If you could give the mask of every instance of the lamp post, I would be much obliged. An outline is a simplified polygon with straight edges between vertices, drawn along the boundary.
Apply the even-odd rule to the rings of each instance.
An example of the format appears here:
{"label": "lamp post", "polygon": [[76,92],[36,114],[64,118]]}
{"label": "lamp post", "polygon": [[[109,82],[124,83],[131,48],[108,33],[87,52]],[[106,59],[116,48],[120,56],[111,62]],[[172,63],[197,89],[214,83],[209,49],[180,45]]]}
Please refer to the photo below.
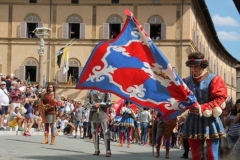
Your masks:
{"label": "lamp post", "polygon": [[38,49],[39,59],[39,71],[38,75],[39,79],[37,80],[39,80],[38,84],[40,85],[38,86],[43,86],[43,76],[44,70],[42,64],[43,66],[43,57],[45,52],[44,45],[44,36],[49,36],[49,31],[51,31],[51,29],[49,28],[43,27],[39,27],[37,28],[33,31],[35,34],[40,40],[40,49]]}

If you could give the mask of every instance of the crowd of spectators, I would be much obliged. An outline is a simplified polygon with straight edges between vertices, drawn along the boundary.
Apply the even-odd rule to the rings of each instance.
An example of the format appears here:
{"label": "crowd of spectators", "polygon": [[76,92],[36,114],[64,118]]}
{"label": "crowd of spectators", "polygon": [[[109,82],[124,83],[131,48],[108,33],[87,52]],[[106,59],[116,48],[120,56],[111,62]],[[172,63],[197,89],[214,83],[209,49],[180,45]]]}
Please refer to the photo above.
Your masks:
{"label": "crowd of spectators", "polygon": [[[41,97],[47,91],[44,87],[32,84],[14,77],[14,75],[4,76],[0,74],[1,79],[0,99],[1,104],[0,109],[0,131],[6,130],[6,128],[14,128],[17,126],[17,131],[24,131],[23,135],[30,136],[31,128],[35,128],[35,131],[43,131],[43,125],[41,116],[38,110],[38,103]],[[166,149],[166,158],[170,157],[167,148],[172,147],[177,147],[185,151],[182,157],[188,159],[189,146],[186,139],[181,139],[181,130],[184,122],[182,117],[186,116],[187,111],[176,119],[173,123],[170,134],[167,134],[167,127],[171,125],[166,123],[161,119],[161,116],[157,110],[150,109],[139,107],[137,107],[134,115],[134,126],[129,137],[128,132],[125,132],[124,139],[124,143],[127,143],[127,139],[131,136],[131,143],[147,146],[154,146]],[[57,122],[56,126],[58,131],[70,135],[74,138],[78,137],[83,139],[87,137],[91,137],[91,126],[89,122],[89,117],[90,109],[84,106],[82,102],[75,99],[71,99],[67,96],[61,95],[61,106],[57,106]],[[240,99],[234,104],[229,102],[221,117],[227,134],[226,139],[221,139],[222,154],[225,159],[228,157],[235,144],[240,144],[239,136],[240,126]],[[121,115],[116,115],[114,108],[110,108],[108,112],[109,121],[110,135],[112,142],[119,142],[119,137],[121,129],[119,125],[121,121]],[[100,138],[103,139],[103,135],[100,126],[99,129]],[[157,158],[159,155],[157,149]]]}
{"label": "crowd of spectators", "polygon": [[[42,95],[46,93],[46,89],[43,87],[29,83],[25,80],[21,80],[15,77],[10,75],[5,77],[0,74],[1,78],[1,88],[0,93],[1,107],[0,130],[6,130],[7,127],[12,128],[18,127],[18,131],[24,131],[24,135],[29,136],[31,135],[30,131],[32,127],[37,131],[43,131],[43,125],[41,116],[38,110],[38,102]],[[76,99],[71,99],[61,94],[61,106],[57,106],[57,130],[66,134],[72,135],[74,139],[78,137],[85,138],[91,136],[91,132],[89,120],[89,115],[90,109],[85,107],[84,106],[81,101],[77,101]],[[152,110],[144,109],[139,107],[136,111],[136,117],[134,117],[135,121],[135,126],[133,129],[131,143],[141,144],[146,146],[155,144],[155,138],[152,137],[152,123],[155,119],[155,115],[156,111]],[[111,141],[119,141],[119,134],[120,128],[119,124],[120,120],[119,116],[116,116],[115,110],[110,109],[108,113],[109,119],[109,125],[111,133]],[[103,138],[102,133],[100,133],[101,140]],[[127,135],[125,135],[126,140]],[[4,117],[7,116],[7,119]],[[155,123],[155,127],[157,126]],[[101,132],[101,128],[99,131]],[[155,130],[156,133],[156,127]]]}

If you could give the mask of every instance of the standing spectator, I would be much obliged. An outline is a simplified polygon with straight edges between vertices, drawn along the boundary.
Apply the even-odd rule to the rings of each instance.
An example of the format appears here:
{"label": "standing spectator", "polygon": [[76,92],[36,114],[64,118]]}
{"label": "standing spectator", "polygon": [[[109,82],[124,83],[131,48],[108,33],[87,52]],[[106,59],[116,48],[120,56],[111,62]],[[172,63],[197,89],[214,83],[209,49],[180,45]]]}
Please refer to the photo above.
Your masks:
{"label": "standing spectator", "polygon": [[59,109],[58,108],[59,116],[60,118],[64,113],[65,99],[63,95],[61,95],[61,105]]}
{"label": "standing spectator", "polygon": [[[73,120],[73,121],[75,128],[75,134],[74,138],[77,138],[77,134],[78,128],[79,126],[80,138],[81,138],[83,126],[83,121],[84,109],[80,101],[78,103],[77,101],[75,108],[73,110],[74,115]],[[84,134],[82,138],[83,140],[84,138]]]}
{"label": "standing spectator", "polygon": [[[237,115],[238,109],[237,110],[237,105],[234,106],[234,107],[228,115],[224,120],[225,124],[228,124],[229,128],[228,130],[227,137],[228,147],[230,151],[231,151],[233,147],[237,141],[239,137],[240,125],[240,123],[234,123],[234,120]],[[236,101],[236,104],[240,103],[240,99]]]}
{"label": "standing spectator", "polygon": [[150,113],[147,108],[143,108],[145,109],[140,113],[139,118],[139,119],[141,126],[141,144],[144,145],[148,145],[147,139],[148,131],[148,125],[151,121],[152,118]]}
{"label": "standing spectator", "polygon": [[27,136],[31,136],[30,131],[34,123],[34,118],[32,112],[33,114],[32,105],[33,104],[36,99],[37,101],[37,97],[38,96],[34,95],[35,96],[34,100],[32,97],[31,99],[31,93],[29,92],[28,91],[25,95],[26,97],[24,101],[25,105],[24,103],[24,106],[27,111],[24,116],[25,116],[24,127],[24,133],[23,135]]}
{"label": "standing spectator", "polygon": [[[239,150],[240,146],[240,129],[239,132],[239,138],[235,144],[230,154],[230,156],[231,160],[239,160],[240,154]],[[238,123],[239,125],[240,121],[240,99],[238,99],[236,103],[237,109],[237,115],[234,120],[235,125],[236,124]]]}
{"label": "standing spectator", "polygon": [[222,112],[222,108],[226,107],[225,106],[225,102],[227,97],[227,88],[222,78],[212,73],[208,72],[207,68],[208,66],[208,62],[205,58],[203,53],[198,52],[194,52],[189,55],[186,64],[190,69],[193,74],[184,80],[186,84],[196,97],[197,101],[191,109],[190,109],[188,114],[184,123],[184,127],[183,134],[184,138],[188,138],[192,154],[192,160],[200,160],[203,152],[202,148],[203,142],[207,141],[206,142],[207,148],[207,158],[210,160],[218,160],[219,148],[219,142],[220,138],[225,136],[225,132],[221,121],[219,117]]}
{"label": "standing spectator", "polygon": [[149,109],[149,111],[151,115],[151,121],[149,121],[148,126],[148,140],[149,144],[154,146],[155,140],[153,140],[153,133],[154,135],[153,131],[152,126],[153,128],[152,124],[153,120],[155,120],[156,113],[155,112],[152,108],[150,111]]}
{"label": "standing spectator", "polygon": [[6,129],[2,126],[4,126],[4,122],[5,116],[8,112],[9,100],[8,94],[6,88],[6,82],[4,81],[1,82],[0,97],[0,102],[1,102],[0,106],[1,104],[0,109],[0,116],[1,114],[0,121],[0,130],[4,130]]}
{"label": "standing spectator", "polygon": [[9,80],[11,81],[11,85],[9,89],[9,93],[11,93],[11,92],[15,87],[15,86],[17,83],[17,81],[13,81]]}
{"label": "standing spectator", "polygon": [[135,134],[134,138],[135,136],[135,142],[133,143],[137,143],[141,144],[141,127],[139,119],[140,111],[140,110],[137,106],[136,111],[135,117],[136,116],[134,120],[134,124],[135,128],[134,130],[135,130],[134,136]]}
{"label": "standing spectator", "polygon": [[184,121],[185,120],[188,113],[188,110],[186,110],[186,111],[181,114],[181,115],[177,117],[178,123],[178,145],[179,149],[182,149],[182,142],[184,147],[184,152],[182,156],[179,158],[188,159],[189,149],[189,143],[187,138],[182,138],[183,125]]}
{"label": "standing spectator", "polygon": [[24,129],[23,130],[22,126],[24,119],[24,117],[20,115],[22,114],[19,113],[20,108],[19,107],[15,107],[14,111],[9,115],[8,120],[8,126],[12,128],[18,126],[18,131],[23,131]]}
{"label": "standing spectator", "polygon": [[9,93],[9,89],[11,86],[11,82],[9,74],[8,77],[7,75],[5,80],[6,84],[6,88]]}
{"label": "standing spectator", "polygon": [[[229,121],[226,121],[226,119],[231,112],[233,108],[232,105],[233,107],[232,101],[226,103],[226,107],[223,112],[221,116],[221,120],[224,126],[224,127],[226,134],[228,134],[229,128]],[[221,140],[221,147],[222,151],[223,159],[227,159],[229,155],[230,152],[228,142],[227,137],[222,137]],[[226,122],[228,123],[225,123]]]}
{"label": "standing spectator", "polygon": [[86,107],[85,106],[84,117],[83,115],[84,120],[83,125],[84,132],[83,135],[85,137],[90,136],[91,132],[91,130],[89,120],[90,109]]}
{"label": "standing spectator", "polygon": [[22,91],[19,90],[20,85],[19,83],[15,83],[14,87],[15,87],[12,91],[11,89],[10,96],[12,98],[12,102],[10,112],[15,111],[13,110],[17,107],[20,107],[20,105],[22,102],[22,98],[23,94]]}
{"label": "standing spectator", "polygon": [[71,107],[70,98],[67,98],[66,102],[65,100],[64,113],[66,114],[70,114],[71,110]]}

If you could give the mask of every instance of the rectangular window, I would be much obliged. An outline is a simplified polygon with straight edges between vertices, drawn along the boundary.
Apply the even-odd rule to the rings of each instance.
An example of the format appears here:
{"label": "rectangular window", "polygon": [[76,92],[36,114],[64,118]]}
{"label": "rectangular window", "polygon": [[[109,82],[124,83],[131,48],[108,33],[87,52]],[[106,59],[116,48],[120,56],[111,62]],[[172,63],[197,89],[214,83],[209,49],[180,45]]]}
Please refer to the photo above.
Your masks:
{"label": "rectangular window", "polygon": [[37,3],[37,0],[30,0],[29,3]]}
{"label": "rectangular window", "polygon": [[112,0],[112,4],[119,4],[119,0]]}
{"label": "rectangular window", "polygon": [[79,4],[79,0],[71,0],[71,4]]}
{"label": "rectangular window", "polygon": [[68,79],[71,74],[72,82],[75,83],[76,83],[79,77],[79,67],[69,67],[68,74]]}

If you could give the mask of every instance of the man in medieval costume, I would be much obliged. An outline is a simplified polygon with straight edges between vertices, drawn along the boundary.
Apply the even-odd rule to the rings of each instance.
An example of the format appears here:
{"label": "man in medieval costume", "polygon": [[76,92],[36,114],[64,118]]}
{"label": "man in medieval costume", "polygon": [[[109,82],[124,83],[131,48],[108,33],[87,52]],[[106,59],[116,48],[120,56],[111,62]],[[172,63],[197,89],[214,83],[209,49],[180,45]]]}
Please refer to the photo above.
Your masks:
{"label": "man in medieval costume", "polygon": [[197,103],[195,104],[194,108],[190,109],[184,123],[183,137],[188,139],[192,154],[192,160],[201,160],[201,155],[206,156],[203,154],[202,147],[206,141],[207,147],[207,159],[212,160],[218,160],[219,139],[225,135],[224,129],[221,121],[219,117],[225,107],[225,103],[227,96],[227,88],[222,78],[221,77],[207,71],[208,63],[203,54],[198,52],[194,52],[189,55],[186,64],[191,69],[192,75],[183,80],[192,92],[193,92],[197,99]]}
{"label": "man in medieval costume", "polygon": [[51,84],[50,83],[47,87],[47,93],[44,94],[39,102],[39,111],[42,117],[42,118],[44,125],[44,134],[45,138],[42,144],[48,144],[49,134],[49,127],[51,130],[51,143],[49,144],[53,145],[55,144],[56,128],[56,120],[57,106],[61,106],[60,98],[59,97],[55,92],[55,87]]}
{"label": "man in medieval costume", "polygon": [[108,125],[108,121],[107,110],[110,106],[111,108],[111,97],[110,93],[106,93],[95,90],[89,90],[86,96],[85,103],[85,105],[83,106],[91,108],[90,109],[90,113],[89,120],[91,124],[92,130],[92,136],[94,140],[95,153],[94,151],[93,155],[98,155],[100,154],[99,145],[99,124],[100,124],[104,138],[104,142],[106,150],[106,157],[110,157],[111,156],[110,143],[110,131]]}

